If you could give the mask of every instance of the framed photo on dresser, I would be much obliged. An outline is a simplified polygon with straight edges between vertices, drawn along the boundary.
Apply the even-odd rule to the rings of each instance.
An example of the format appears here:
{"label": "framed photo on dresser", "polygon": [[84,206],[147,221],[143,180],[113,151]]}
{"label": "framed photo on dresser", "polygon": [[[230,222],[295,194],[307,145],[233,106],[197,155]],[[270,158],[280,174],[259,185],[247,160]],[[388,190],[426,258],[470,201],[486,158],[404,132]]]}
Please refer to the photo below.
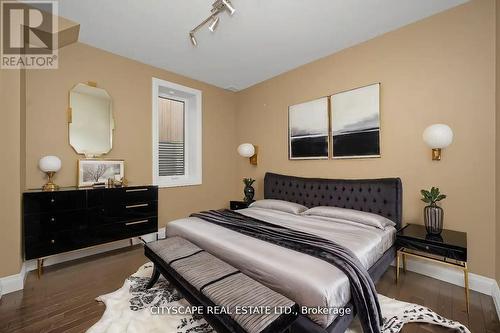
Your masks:
{"label": "framed photo on dresser", "polygon": [[106,183],[111,178],[115,180],[121,180],[124,176],[124,160],[114,160],[92,159],[80,159],[78,162],[78,187],[87,187],[92,186],[97,183]]}

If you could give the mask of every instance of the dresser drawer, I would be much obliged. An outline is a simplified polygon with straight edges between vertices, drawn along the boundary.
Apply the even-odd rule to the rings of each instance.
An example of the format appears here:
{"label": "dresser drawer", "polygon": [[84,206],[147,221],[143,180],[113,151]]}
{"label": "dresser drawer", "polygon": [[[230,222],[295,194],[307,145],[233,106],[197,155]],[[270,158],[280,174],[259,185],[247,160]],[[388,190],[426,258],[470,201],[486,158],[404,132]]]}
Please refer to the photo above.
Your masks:
{"label": "dresser drawer", "polygon": [[69,210],[75,210],[84,209],[86,204],[86,191],[80,190],[74,191],[46,192],[24,193],[23,198],[23,208],[24,214],[33,214],[46,213]]}
{"label": "dresser drawer", "polygon": [[37,235],[33,235],[25,238],[25,256],[27,260],[43,257],[66,251],[70,251],[82,247],[78,242],[79,239],[73,231],[67,230],[68,231],[42,233]]}
{"label": "dresser drawer", "polygon": [[136,219],[142,219],[156,216],[157,212],[157,201],[152,202],[133,204],[126,205],[126,204],[102,207],[96,207],[89,209],[89,218],[88,220],[90,225],[95,226],[115,223],[119,223]]}
{"label": "dresser drawer", "polygon": [[404,247],[413,250],[420,251],[461,261],[467,261],[467,254],[465,250],[460,249],[456,249],[446,248],[438,245],[416,241],[411,239],[406,239],[398,236],[397,243],[398,247]]}
{"label": "dresser drawer", "polygon": [[66,211],[50,213],[34,214],[25,216],[24,221],[25,234],[27,237],[44,233],[68,230],[78,230],[86,228],[87,224],[86,212],[84,209],[79,211]]}
{"label": "dresser drawer", "polygon": [[157,224],[157,217],[150,217],[152,218],[138,219],[126,222],[111,224],[93,228],[92,231],[95,239],[102,241],[110,241],[134,237],[139,236],[150,233],[157,232],[158,229]]}
{"label": "dresser drawer", "polygon": [[131,205],[150,202],[153,201],[157,201],[157,188],[152,186],[148,186],[142,187],[104,189],[98,189],[89,191],[88,203],[89,207],[102,207]]}

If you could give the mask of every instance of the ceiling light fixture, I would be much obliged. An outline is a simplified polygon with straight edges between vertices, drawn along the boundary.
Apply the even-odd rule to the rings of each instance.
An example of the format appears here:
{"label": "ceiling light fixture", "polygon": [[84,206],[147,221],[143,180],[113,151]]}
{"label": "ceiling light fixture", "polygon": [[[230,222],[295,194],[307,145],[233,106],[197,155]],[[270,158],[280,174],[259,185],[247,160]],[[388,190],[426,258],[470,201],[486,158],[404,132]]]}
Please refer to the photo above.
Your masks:
{"label": "ceiling light fixture", "polygon": [[197,26],[189,32],[190,40],[193,46],[197,46],[197,41],[195,37],[195,32],[206,24],[211,21],[211,22],[208,28],[210,31],[214,32],[218,25],[219,21],[219,16],[218,16],[221,12],[226,11],[231,15],[235,14],[235,9],[232,4],[230,0],[217,0],[212,4],[211,15],[203,21]]}
{"label": "ceiling light fixture", "polygon": [[195,37],[193,32],[190,32],[189,34],[191,42],[194,45],[192,46],[197,46],[197,41]]}
{"label": "ceiling light fixture", "polygon": [[213,15],[212,20],[211,24],[210,24],[208,29],[212,32],[214,32],[218,25],[219,21],[219,17],[218,16],[214,16]]}
{"label": "ceiling light fixture", "polygon": [[235,9],[232,5],[232,3],[228,0],[221,0],[225,7],[229,12],[229,13],[231,16],[235,13]]}

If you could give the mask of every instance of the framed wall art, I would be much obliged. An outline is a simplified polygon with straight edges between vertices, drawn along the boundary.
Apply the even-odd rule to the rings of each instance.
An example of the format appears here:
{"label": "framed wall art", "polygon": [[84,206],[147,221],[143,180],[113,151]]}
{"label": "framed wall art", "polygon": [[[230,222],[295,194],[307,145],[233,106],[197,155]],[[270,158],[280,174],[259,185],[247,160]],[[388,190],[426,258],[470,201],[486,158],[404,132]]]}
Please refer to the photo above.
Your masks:
{"label": "framed wall art", "polygon": [[329,127],[328,98],[324,97],[311,101],[290,106],[289,111],[289,159],[328,159],[329,155],[329,138],[328,140]]}
{"label": "framed wall art", "polygon": [[363,158],[380,157],[380,83],[378,83],[342,92],[330,96],[331,110],[332,157],[335,159],[348,158]]}

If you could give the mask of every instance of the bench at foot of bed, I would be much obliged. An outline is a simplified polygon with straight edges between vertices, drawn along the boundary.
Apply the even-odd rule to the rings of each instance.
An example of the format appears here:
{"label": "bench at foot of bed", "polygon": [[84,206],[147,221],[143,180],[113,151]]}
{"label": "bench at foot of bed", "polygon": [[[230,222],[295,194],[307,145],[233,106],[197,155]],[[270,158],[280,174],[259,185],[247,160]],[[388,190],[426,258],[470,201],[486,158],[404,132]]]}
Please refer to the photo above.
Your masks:
{"label": "bench at foot of bed", "polygon": [[261,333],[282,332],[287,330],[298,316],[298,306],[291,300],[277,293],[242,273],[237,269],[201,249],[195,245],[180,237],[173,237],[146,244],[145,249],[145,254],[154,264],[153,274],[146,288],[151,288],[156,282],[161,274],[167,278],[192,305],[197,306],[201,305],[204,309],[204,317],[217,332],[238,332]]}

